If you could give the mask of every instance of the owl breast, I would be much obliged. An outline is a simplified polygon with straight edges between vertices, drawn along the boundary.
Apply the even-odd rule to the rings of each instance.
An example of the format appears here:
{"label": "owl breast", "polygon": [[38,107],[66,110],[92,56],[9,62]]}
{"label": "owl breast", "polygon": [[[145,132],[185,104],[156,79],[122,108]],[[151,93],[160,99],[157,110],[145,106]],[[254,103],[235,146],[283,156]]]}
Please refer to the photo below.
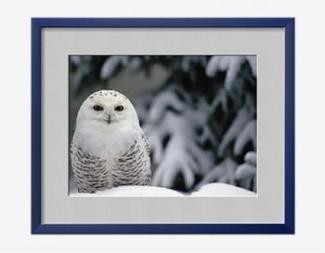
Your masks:
{"label": "owl breast", "polygon": [[[123,185],[149,185],[151,180],[150,149],[144,136],[137,135],[130,144],[124,146],[123,150],[113,153],[107,152],[105,156],[99,154],[94,155],[95,152],[87,152],[79,145],[71,144],[71,163],[74,176],[79,192],[93,193],[97,191]],[[115,144],[117,145],[110,145],[117,150],[121,145]],[[102,148],[101,150],[103,153],[106,149]]]}
{"label": "owl breast", "polygon": [[116,159],[114,159],[112,166],[112,170],[113,186],[130,185],[146,185],[150,184],[151,178],[151,172],[150,159],[148,151],[145,144],[143,140],[135,140],[133,144],[124,152]]}
{"label": "owl breast", "polygon": [[74,176],[79,192],[89,193],[93,193],[99,190],[105,189],[111,187],[112,183],[109,179],[110,177],[110,171],[107,165],[107,160],[95,156],[83,151],[81,148],[76,146],[72,144],[71,147],[71,163]]}

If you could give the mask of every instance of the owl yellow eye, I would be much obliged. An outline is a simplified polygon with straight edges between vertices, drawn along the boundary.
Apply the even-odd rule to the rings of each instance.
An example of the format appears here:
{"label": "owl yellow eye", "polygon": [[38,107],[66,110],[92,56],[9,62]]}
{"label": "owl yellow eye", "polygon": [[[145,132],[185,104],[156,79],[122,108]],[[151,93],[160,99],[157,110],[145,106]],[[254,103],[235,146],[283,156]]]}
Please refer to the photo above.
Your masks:
{"label": "owl yellow eye", "polygon": [[124,107],[121,105],[119,105],[115,107],[114,110],[120,112],[124,110]]}
{"label": "owl yellow eye", "polygon": [[104,108],[102,106],[98,105],[94,105],[93,108],[95,111],[102,111]]}

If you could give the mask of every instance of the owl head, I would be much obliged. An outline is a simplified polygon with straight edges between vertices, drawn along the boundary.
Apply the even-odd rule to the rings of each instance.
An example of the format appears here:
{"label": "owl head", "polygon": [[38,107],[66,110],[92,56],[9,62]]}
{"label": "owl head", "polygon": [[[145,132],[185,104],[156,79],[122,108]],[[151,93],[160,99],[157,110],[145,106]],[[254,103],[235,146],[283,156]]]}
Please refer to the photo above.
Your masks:
{"label": "owl head", "polygon": [[96,126],[102,129],[106,129],[114,127],[125,126],[139,127],[139,122],[138,117],[136,111],[134,107],[128,98],[122,94],[116,91],[112,90],[100,90],[92,94],[84,101],[79,110],[77,118],[77,125],[92,126]]}

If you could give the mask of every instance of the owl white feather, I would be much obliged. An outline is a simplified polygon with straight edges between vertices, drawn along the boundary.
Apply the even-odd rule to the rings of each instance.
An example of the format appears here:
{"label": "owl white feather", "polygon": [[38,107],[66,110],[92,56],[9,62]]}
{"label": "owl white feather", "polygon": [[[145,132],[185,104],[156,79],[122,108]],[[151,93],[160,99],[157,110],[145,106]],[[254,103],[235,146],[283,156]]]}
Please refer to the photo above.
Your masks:
{"label": "owl white feather", "polygon": [[140,126],[136,111],[130,100],[121,93],[111,90],[101,90],[90,95],[82,104],[77,115],[76,126],[71,145],[71,163],[74,176],[79,192],[83,192],[92,193],[100,190],[122,185],[149,185],[151,180],[150,148],[143,132]]}

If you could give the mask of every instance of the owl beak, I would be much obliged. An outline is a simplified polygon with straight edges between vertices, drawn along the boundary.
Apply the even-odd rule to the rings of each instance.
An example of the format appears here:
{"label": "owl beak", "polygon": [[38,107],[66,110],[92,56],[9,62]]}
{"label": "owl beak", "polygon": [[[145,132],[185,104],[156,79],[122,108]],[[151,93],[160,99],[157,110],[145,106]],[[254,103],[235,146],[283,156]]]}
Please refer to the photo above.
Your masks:
{"label": "owl beak", "polygon": [[109,125],[111,122],[111,115],[109,113],[107,121]]}

